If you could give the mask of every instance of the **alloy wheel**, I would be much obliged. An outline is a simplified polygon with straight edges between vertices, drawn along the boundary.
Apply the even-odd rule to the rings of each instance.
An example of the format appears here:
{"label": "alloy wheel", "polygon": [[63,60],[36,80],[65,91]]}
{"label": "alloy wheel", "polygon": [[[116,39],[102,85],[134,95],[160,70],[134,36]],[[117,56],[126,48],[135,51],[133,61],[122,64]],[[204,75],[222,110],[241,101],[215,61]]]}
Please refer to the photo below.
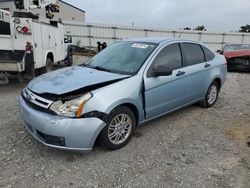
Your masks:
{"label": "alloy wheel", "polygon": [[108,136],[109,140],[112,144],[117,145],[121,144],[126,141],[129,137],[131,133],[132,129],[132,120],[129,115],[125,114],[118,114],[118,115],[114,117],[109,125],[108,130]]}
{"label": "alloy wheel", "polygon": [[210,86],[209,91],[207,96],[207,100],[210,105],[211,105],[216,101],[218,93],[218,90],[216,86],[215,85],[211,85],[211,88]]}

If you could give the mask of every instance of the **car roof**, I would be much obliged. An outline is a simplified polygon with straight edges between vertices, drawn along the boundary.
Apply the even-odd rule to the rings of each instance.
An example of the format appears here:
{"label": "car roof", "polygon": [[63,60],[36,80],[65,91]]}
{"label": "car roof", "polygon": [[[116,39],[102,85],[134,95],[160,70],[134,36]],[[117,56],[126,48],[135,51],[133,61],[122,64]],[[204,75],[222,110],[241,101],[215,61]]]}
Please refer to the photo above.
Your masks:
{"label": "car roof", "polygon": [[176,42],[174,41],[178,42],[176,41],[181,42],[187,42],[198,43],[200,42],[189,40],[185,40],[177,38],[170,38],[154,37],[140,37],[142,38],[137,38],[125,39],[124,41],[140,42],[156,43],[158,44],[161,43]]}

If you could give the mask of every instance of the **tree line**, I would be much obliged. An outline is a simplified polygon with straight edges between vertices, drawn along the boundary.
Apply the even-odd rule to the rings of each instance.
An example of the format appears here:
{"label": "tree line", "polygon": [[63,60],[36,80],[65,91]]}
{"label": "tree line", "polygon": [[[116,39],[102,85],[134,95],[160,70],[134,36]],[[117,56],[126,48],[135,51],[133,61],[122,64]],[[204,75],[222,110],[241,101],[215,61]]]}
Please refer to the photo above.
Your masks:
{"label": "tree line", "polygon": [[203,31],[207,31],[207,30],[204,25],[200,25],[202,26],[198,26],[193,29],[189,27],[185,27],[182,29],[187,30],[192,30]]}
{"label": "tree line", "polygon": [[[191,27],[185,27],[182,29],[186,30],[190,30],[203,31],[207,31],[206,27],[204,25],[200,25],[192,29]],[[245,26],[241,26],[238,32],[250,33],[250,25],[246,24]]]}

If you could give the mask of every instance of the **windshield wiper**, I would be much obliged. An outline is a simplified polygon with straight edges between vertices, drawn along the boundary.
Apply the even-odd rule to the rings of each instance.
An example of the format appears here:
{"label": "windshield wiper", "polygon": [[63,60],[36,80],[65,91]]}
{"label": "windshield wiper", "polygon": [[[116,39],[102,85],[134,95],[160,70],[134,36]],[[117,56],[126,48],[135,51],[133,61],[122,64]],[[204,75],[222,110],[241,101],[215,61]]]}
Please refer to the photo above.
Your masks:
{"label": "windshield wiper", "polygon": [[93,66],[86,66],[89,68],[98,70],[112,73],[124,75],[128,75],[129,74],[124,72],[118,71],[107,69],[99,66],[93,67],[95,66],[91,67]]}
{"label": "windshield wiper", "polygon": [[97,66],[95,67],[88,67],[91,68],[102,71],[111,72],[113,72],[111,70],[103,68],[104,67]]}
{"label": "windshield wiper", "polygon": [[89,65],[84,63],[78,65],[84,67],[89,67]]}

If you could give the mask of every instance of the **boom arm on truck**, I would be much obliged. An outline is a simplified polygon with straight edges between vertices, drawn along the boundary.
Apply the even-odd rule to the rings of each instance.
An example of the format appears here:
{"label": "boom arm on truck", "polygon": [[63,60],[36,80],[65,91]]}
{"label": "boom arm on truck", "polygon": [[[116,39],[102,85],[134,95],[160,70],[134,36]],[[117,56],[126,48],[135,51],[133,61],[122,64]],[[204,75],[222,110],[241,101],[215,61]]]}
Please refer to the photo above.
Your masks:
{"label": "boom arm on truck", "polygon": [[50,19],[51,19],[55,16],[51,13],[55,12],[59,12],[58,0],[14,0],[15,5],[17,10],[21,11],[21,14],[20,13],[20,12],[15,15],[23,15],[23,14],[32,11],[30,10],[41,9],[45,8],[46,12],[46,17]]}
{"label": "boom arm on truck", "polygon": [[58,0],[14,0],[15,5],[17,9],[21,10],[25,10],[27,11],[35,9],[40,9],[48,7],[46,6],[50,6],[54,7],[57,6],[58,8],[57,3],[58,5]]}

